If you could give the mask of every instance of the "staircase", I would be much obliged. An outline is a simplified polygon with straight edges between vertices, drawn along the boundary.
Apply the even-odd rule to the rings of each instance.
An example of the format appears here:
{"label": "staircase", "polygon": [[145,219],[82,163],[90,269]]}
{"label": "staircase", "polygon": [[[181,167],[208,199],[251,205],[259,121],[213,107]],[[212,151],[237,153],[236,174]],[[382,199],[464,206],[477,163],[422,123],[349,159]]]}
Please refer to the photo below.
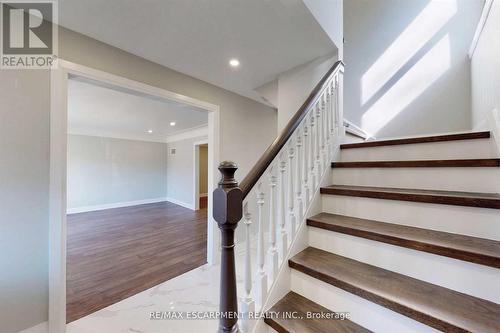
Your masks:
{"label": "staircase", "polygon": [[[289,332],[293,333],[360,332],[402,333],[423,332],[500,332],[500,162],[497,142],[485,131],[340,144],[346,140],[343,112],[343,63],[339,61],[329,69],[300,108],[240,184],[234,177],[238,164],[228,161],[220,163],[221,180],[213,195],[214,217],[221,232],[220,312],[227,315],[220,318],[219,333],[240,333]],[[243,268],[239,288],[236,277],[235,252],[235,233],[239,223],[245,236]],[[257,312],[266,313],[265,319],[250,319]],[[363,137],[364,133],[347,128],[351,135]]]}
{"label": "staircase", "polygon": [[[434,332],[500,332],[500,193],[500,161],[488,131],[346,144],[340,145],[340,161],[331,163],[331,186],[321,186],[321,213],[307,218],[308,247],[288,260],[288,265],[291,269],[291,291],[269,309],[267,313],[297,313],[298,317],[287,319],[282,316],[270,315],[265,319],[270,331],[297,333],[320,332],[381,332],[385,333]],[[305,319],[308,312],[329,314],[333,316],[349,313],[350,318],[346,320],[317,318]]]}

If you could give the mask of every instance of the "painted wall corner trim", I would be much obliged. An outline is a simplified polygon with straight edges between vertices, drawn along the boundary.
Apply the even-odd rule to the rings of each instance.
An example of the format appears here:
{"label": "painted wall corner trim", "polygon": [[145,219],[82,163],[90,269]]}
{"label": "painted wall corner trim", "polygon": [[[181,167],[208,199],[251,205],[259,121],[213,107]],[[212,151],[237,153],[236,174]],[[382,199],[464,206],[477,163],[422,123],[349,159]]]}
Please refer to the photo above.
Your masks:
{"label": "painted wall corner trim", "polygon": [[139,200],[124,202],[111,203],[107,204],[98,205],[86,206],[71,208],[67,209],[67,214],[73,214],[87,212],[109,209],[117,208],[134,206],[138,205],[155,203],[169,201],[166,197],[159,197],[161,198],[156,198]]}
{"label": "painted wall corner trim", "polygon": [[494,109],[493,109],[489,115],[489,120],[490,126],[489,126],[493,135],[493,139],[496,147],[496,151],[499,157],[500,155],[500,110],[496,108]]}
{"label": "painted wall corner trim", "polygon": [[472,58],[480,39],[483,30],[488,18],[494,0],[486,0],[476,29],[468,54],[469,58]]}
{"label": "painted wall corner trim", "polygon": [[17,333],[48,333],[49,331],[48,326],[48,322],[44,322],[30,328],[23,330]]}
{"label": "painted wall corner trim", "polygon": [[172,202],[170,203],[176,204],[183,207],[193,210],[195,210],[195,208],[193,204],[192,203],[188,203],[172,198],[168,197],[167,196],[166,201]]}

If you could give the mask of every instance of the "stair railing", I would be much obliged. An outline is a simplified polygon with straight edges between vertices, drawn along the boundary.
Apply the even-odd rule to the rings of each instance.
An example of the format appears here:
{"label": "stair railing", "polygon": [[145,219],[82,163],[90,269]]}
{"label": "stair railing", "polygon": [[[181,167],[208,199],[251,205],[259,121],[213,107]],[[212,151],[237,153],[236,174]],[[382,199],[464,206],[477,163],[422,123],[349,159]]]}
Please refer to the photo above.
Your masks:
{"label": "stair railing", "polygon": [[[213,194],[213,214],[221,232],[221,264],[219,333],[232,333],[241,332],[238,323],[239,313],[247,314],[255,311],[256,302],[263,306],[273,281],[277,276],[279,265],[279,252],[284,263],[297,229],[297,221],[301,222],[314,194],[320,185],[321,177],[333,157],[336,141],[343,132],[342,82],[344,65],[341,61],[337,61],[322,78],[301,107],[239,185],[234,177],[237,167],[236,163],[228,161],[222,162],[219,167],[222,177],[218,187]],[[241,301],[241,313],[238,312],[238,303],[235,261],[235,230],[242,217],[245,225],[245,265],[244,286],[245,294]],[[247,196],[255,186],[258,230],[257,239],[257,268],[256,277],[252,273],[252,257],[250,243],[250,227],[252,220]],[[265,186],[269,186],[269,217],[265,220],[263,206],[266,203],[264,193]],[[265,248],[265,221],[269,229],[269,248]],[[277,237],[278,230],[281,244],[278,251]],[[252,289],[255,284],[256,290]]]}

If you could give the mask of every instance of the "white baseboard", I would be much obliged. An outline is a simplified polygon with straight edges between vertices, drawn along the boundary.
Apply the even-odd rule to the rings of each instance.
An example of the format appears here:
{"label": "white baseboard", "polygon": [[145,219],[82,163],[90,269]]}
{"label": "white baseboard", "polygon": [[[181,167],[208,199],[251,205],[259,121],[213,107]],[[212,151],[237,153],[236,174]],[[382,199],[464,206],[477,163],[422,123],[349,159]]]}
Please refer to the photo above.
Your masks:
{"label": "white baseboard", "polygon": [[44,322],[37,325],[27,329],[23,330],[17,333],[48,333],[48,322]]}
{"label": "white baseboard", "polygon": [[[103,210],[108,209],[126,207],[144,204],[156,203],[161,202],[168,201],[172,201],[165,197],[160,198],[146,199],[126,202],[122,202],[114,203],[99,205],[86,206],[71,208],[67,209],[67,214],[71,214],[87,212]],[[175,203],[181,205],[178,203],[174,202]]]}
{"label": "white baseboard", "polygon": [[363,129],[350,121],[344,118],[344,126],[346,130],[346,132],[353,134],[365,140],[374,140],[375,138],[374,136],[367,132]]}
{"label": "white baseboard", "polygon": [[192,210],[195,210],[195,208],[194,204],[190,203],[187,203],[173,198],[167,197],[166,200],[167,201]]}

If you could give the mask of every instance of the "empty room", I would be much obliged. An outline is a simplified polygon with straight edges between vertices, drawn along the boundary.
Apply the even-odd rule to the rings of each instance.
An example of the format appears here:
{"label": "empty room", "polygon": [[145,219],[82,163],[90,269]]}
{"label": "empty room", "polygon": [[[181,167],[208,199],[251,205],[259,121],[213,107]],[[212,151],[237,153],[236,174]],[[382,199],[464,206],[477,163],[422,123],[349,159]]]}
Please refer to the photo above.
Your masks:
{"label": "empty room", "polygon": [[68,81],[67,195],[67,322],[71,322],[204,264],[207,260],[207,214],[206,203],[208,162],[207,127],[208,117],[206,111],[176,102],[154,97],[80,77],[71,77]]}

